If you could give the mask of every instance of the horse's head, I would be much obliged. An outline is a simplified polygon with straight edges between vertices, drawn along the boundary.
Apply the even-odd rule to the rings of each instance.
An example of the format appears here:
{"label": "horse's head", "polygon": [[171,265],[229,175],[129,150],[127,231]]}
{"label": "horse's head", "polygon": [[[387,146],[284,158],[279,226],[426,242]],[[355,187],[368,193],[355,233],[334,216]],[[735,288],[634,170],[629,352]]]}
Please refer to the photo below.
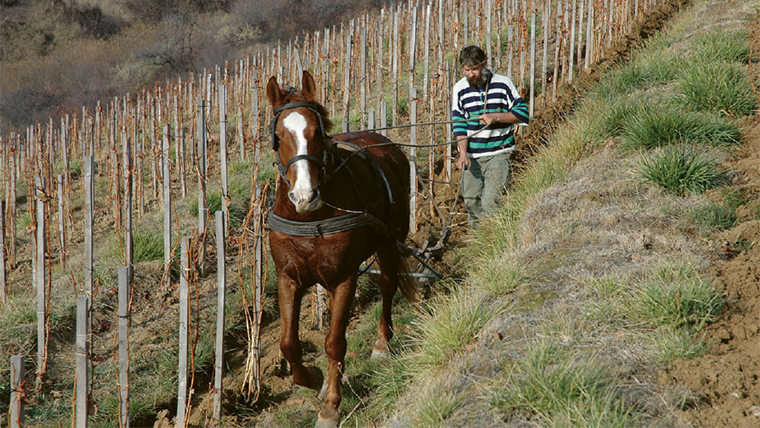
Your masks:
{"label": "horse's head", "polygon": [[288,196],[299,213],[316,210],[322,206],[319,189],[321,180],[325,179],[324,166],[327,153],[328,138],[327,133],[332,125],[324,108],[315,101],[315,82],[309,71],[303,71],[301,92],[294,89],[282,91],[274,76],[270,78],[267,85],[267,97],[274,110],[274,117],[271,124],[273,145],[281,175],[289,186]]}

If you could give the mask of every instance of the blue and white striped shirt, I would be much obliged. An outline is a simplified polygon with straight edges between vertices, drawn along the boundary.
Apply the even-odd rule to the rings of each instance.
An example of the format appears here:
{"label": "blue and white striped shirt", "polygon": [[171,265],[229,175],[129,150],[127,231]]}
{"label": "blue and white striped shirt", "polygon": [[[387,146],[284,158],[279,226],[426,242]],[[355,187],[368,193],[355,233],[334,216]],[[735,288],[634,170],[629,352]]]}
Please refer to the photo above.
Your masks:
{"label": "blue and white striped shirt", "polygon": [[463,78],[454,85],[453,92],[452,117],[455,122],[453,128],[455,137],[468,136],[467,156],[475,158],[513,151],[515,147],[514,132],[515,124],[499,123],[494,123],[487,129],[479,132],[485,125],[479,121],[480,114],[493,113],[511,112],[524,123],[529,123],[529,113],[528,106],[518,92],[513,82],[506,76],[494,73],[491,78],[486,88],[471,87],[466,78]]}

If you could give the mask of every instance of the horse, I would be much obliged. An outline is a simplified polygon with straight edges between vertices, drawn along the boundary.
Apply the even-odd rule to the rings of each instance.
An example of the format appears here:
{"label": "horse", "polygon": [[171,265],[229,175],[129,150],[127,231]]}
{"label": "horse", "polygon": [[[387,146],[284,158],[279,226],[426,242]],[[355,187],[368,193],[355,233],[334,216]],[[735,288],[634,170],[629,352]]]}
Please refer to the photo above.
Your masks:
{"label": "horse", "polygon": [[[281,352],[290,365],[294,384],[324,392],[324,405],[318,416],[316,428],[337,427],[340,420],[341,389],[347,344],[345,335],[354,298],[361,264],[375,253],[380,269],[378,284],[382,300],[382,315],[371,358],[387,358],[390,352],[389,343],[393,335],[391,308],[393,298],[398,289],[409,301],[416,301],[414,286],[402,248],[409,231],[409,209],[410,169],[408,159],[403,150],[382,135],[372,132],[328,134],[332,126],[325,108],[317,102],[315,81],[309,71],[303,71],[301,90],[281,88],[274,76],[268,80],[266,94],[273,111],[271,126],[274,152],[279,175],[273,206],[268,218],[270,251],[277,273],[278,300],[281,317]],[[324,347],[329,362],[326,382],[321,369],[302,362],[302,348],[298,333],[301,302],[306,291],[315,284],[320,284],[328,291],[331,319]]]}

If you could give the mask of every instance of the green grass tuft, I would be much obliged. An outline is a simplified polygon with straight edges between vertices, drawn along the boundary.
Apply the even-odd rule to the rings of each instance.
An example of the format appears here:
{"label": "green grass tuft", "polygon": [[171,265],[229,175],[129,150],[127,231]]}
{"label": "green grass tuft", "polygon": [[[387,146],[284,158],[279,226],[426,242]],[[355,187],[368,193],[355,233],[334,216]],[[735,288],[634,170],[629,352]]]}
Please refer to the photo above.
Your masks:
{"label": "green grass tuft", "polygon": [[747,72],[741,66],[723,61],[703,61],[693,61],[687,66],[678,82],[678,88],[682,95],[677,99],[679,103],[688,109],[727,116],[738,117],[749,115],[754,111],[757,102],[752,90]]}
{"label": "green grass tuft", "polygon": [[649,149],[678,143],[689,144],[702,144],[713,147],[729,147],[737,145],[740,141],[740,128],[724,120],[708,115],[701,115],[682,111],[670,105],[649,104],[646,108],[642,108],[637,114],[627,118],[622,127],[622,134],[621,148],[629,150]]}
{"label": "green grass tuft", "polygon": [[415,413],[415,418],[412,425],[416,428],[437,428],[443,426],[445,421],[462,405],[462,398],[453,391],[437,391],[438,393],[431,394],[421,401]]}
{"label": "green grass tuft", "polygon": [[507,381],[498,385],[490,395],[490,404],[506,417],[517,413],[529,418],[533,415],[539,416],[548,421],[566,420],[568,426],[586,426],[579,422],[585,418],[604,421],[604,425],[590,425],[611,427],[620,426],[627,426],[630,416],[623,403],[617,402],[618,396],[611,374],[612,370],[604,361],[596,357],[577,354],[562,346],[551,342],[537,342],[530,345],[527,352],[507,375]]}
{"label": "green grass tuft", "polygon": [[133,235],[133,258],[134,262],[150,261],[157,260],[163,260],[164,255],[163,240],[163,235],[158,232],[138,232]]}
{"label": "green grass tuft", "polygon": [[452,356],[463,350],[467,344],[476,339],[479,333],[498,311],[491,303],[486,295],[463,292],[455,292],[433,306],[430,312],[422,316],[419,325],[419,352],[415,359],[420,369],[424,370],[437,368],[449,361]]}
{"label": "green grass tuft", "polygon": [[714,321],[719,314],[726,300],[717,290],[712,281],[702,279],[693,269],[681,266],[674,267],[664,266],[659,269],[634,291],[635,301],[634,306],[639,318],[648,324],[655,326],[667,326],[673,328],[686,328],[698,331],[706,325]]}
{"label": "green grass tuft", "polygon": [[684,145],[666,147],[643,158],[636,172],[641,182],[656,185],[675,195],[684,196],[690,194],[699,194],[705,191],[719,186],[724,178],[724,174],[712,157],[703,153],[696,148]]}
{"label": "green grass tuft", "polygon": [[651,334],[646,334],[646,339],[651,343],[652,349],[651,353],[659,363],[667,363],[682,359],[686,360],[701,357],[706,353],[710,346],[710,344],[697,337],[689,330],[665,328],[659,328]]}
{"label": "green grass tuft", "polygon": [[737,222],[737,218],[736,209],[725,205],[713,202],[709,202],[692,209],[689,213],[689,218],[693,223],[697,224],[706,229],[711,231],[731,229]]}
{"label": "green grass tuft", "polygon": [[716,31],[703,34],[696,38],[691,42],[694,52],[694,59],[707,63],[718,61],[734,62],[744,64],[748,62],[750,54],[747,42],[747,33],[745,29],[740,30],[726,31]]}

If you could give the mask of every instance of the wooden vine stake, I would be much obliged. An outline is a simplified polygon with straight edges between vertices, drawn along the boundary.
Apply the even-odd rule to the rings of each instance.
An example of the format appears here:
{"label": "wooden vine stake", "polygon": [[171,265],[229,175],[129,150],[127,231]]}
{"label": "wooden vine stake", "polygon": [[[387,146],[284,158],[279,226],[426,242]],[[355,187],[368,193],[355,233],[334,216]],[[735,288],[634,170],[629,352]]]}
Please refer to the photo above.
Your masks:
{"label": "wooden vine stake", "polygon": [[[452,162],[453,158],[452,153],[452,144],[447,144],[445,150],[446,181],[450,181],[452,178]],[[445,87],[450,89],[452,86],[452,81],[450,68],[451,66],[447,60],[444,65]],[[452,121],[452,105],[453,101],[450,93],[446,99],[446,103],[444,104],[446,108],[445,116],[447,121]],[[453,131],[452,126],[446,126],[446,141],[453,141]]]}
{"label": "wooden vine stake", "polygon": [[177,407],[176,428],[185,428],[185,421],[187,405],[188,357],[188,339],[189,305],[188,298],[189,294],[188,287],[188,278],[190,273],[188,253],[189,237],[183,236],[181,240],[181,257],[179,299],[179,350],[178,373],[178,400]]}
{"label": "wooden vine stake", "polygon": [[164,293],[168,293],[171,285],[171,275],[170,275],[172,255],[171,235],[172,231],[172,220],[171,175],[169,145],[169,124],[164,124],[163,167],[163,206],[164,216],[163,214],[164,226],[163,246],[164,252],[164,284],[163,282]]}
{"label": "wooden vine stake", "polygon": [[365,129],[367,125],[367,82],[368,78],[367,69],[367,24],[366,15],[364,15],[362,21],[360,55],[360,110],[361,112],[360,127]]}
{"label": "wooden vine stake", "polygon": [[221,420],[221,412],[223,381],[223,369],[224,333],[226,298],[226,277],[225,220],[225,215],[223,211],[215,211],[215,226],[217,246],[217,319],[216,332],[215,355],[214,394],[214,399],[213,416],[217,421]]}
{"label": "wooden vine stake", "polygon": [[254,329],[253,345],[255,361],[256,401],[260,393],[260,378],[261,338],[261,331],[263,312],[263,302],[265,279],[264,219],[267,197],[267,193],[257,186],[256,193],[255,228],[256,233],[254,246],[255,264],[254,270],[255,274],[254,283],[255,287],[254,296]]}
{"label": "wooden vine stake", "polygon": [[89,376],[88,372],[89,360],[89,344],[88,340],[89,334],[89,300],[87,296],[82,296],[77,298],[76,348],[76,403],[75,408],[76,424],[76,428],[87,428],[88,424],[88,398]]}
{"label": "wooden vine stake", "polygon": [[575,37],[577,22],[576,24],[577,14],[577,0],[572,0],[572,7],[571,28],[569,53],[568,78],[568,82],[572,83],[574,76],[574,61],[575,41]]}
{"label": "wooden vine stake", "polygon": [[10,365],[10,380],[11,394],[9,415],[10,423],[10,428],[23,428],[25,421],[25,402],[26,392],[24,386],[24,355],[12,355]]}
{"label": "wooden vine stake", "polygon": [[[346,50],[343,77],[344,77],[343,88],[343,105],[344,109],[343,124],[343,132],[349,132],[348,124],[350,123],[350,89],[352,58],[353,35],[351,30],[346,32],[345,46]],[[353,20],[350,27],[353,31]]]}
{"label": "wooden vine stake", "polygon": [[[17,170],[19,163],[20,154],[16,153],[11,153],[10,157],[12,162],[8,169],[10,177],[10,182],[7,194],[8,194],[7,201],[8,205],[6,209],[7,213],[6,218],[9,219],[15,218],[16,210],[16,202],[17,198],[16,189]],[[11,221],[8,225],[8,266],[14,266],[16,258],[16,221]]]}
{"label": "wooden vine stake", "polygon": [[133,240],[132,229],[133,225],[132,216],[132,175],[131,150],[129,142],[125,131],[122,133],[123,153],[124,183],[124,212],[125,226],[124,237],[125,265],[129,270],[130,282],[133,277],[133,272],[134,268],[133,261]]}
{"label": "wooden vine stake", "polygon": [[131,270],[129,266],[121,266],[118,271],[119,282],[118,301],[118,330],[119,362],[118,366],[119,372],[119,386],[118,390],[120,403],[119,412],[119,428],[129,428],[130,424],[130,419],[129,408],[130,404],[129,363],[129,332],[128,328],[129,316],[129,301],[131,282]]}
{"label": "wooden vine stake", "polygon": [[[94,214],[94,156],[86,156],[84,159],[84,179],[85,201],[85,221],[84,225],[85,229],[84,272],[85,277],[84,282],[84,291],[90,305],[92,304],[93,294],[94,243],[93,236]],[[88,311],[88,328],[91,328],[91,311]]]}
{"label": "wooden vine stake", "polygon": [[[198,106],[197,113],[197,123],[196,127],[197,137],[198,192],[198,216],[199,220],[198,231],[198,236],[203,237],[207,230],[207,213],[206,190],[207,168],[207,154],[206,150],[207,144],[205,120],[206,114],[206,101],[200,98],[196,101]],[[205,245],[201,244],[199,250],[198,268],[202,277],[206,271],[205,260]],[[201,243],[205,240],[200,239]]]}
{"label": "wooden vine stake", "polygon": [[228,227],[229,211],[230,199],[228,187],[227,154],[227,140],[226,136],[227,130],[227,87],[223,83],[219,88],[219,99],[220,109],[219,107],[220,119],[219,129],[220,137],[220,154],[221,174],[220,178],[221,182],[223,203],[222,204],[223,217],[225,221],[225,227]]}
{"label": "wooden vine stake", "polygon": [[36,218],[36,238],[35,279],[37,290],[37,365],[36,390],[41,391],[42,385],[46,370],[48,345],[47,324],[48,319],[47,312],[47,278],[48,274],[46,262],[47,243],[46,240],[46,208],[44,179],[35,176],[36,192],[36,206],[35,210]]}
{"label": "wooden vine stake", "polygon": [[417,94],[416,88],[410,88],[410,124],[412,125],[410,129],[410,192],[410,232],[414,234],[417,230],[416,209],[417,181],[417,171],[416,162],[417,150],[416,146],[417,142],[416,133],[417,111]]}
{"label": "wooden vine stake", "polygon": [[[246,304],[246,320],[248,336],[248,350],[245,369],[245,379],[242,391],[251,402],[256,402],[260,395],[261,326],[263,311],[262,301],[264,286],[264,245],[263,240],[264,226],[264,216],[266,201],[266,191],[257,185],[256,175],[254,175],[254,196],[252,200],[252,212],[254,247],[253,252],[253,270],[254,274],[251,283],[253,298],[253,313],[248,312]],[[258,157],[256,157],[255,170],[258,164]],[[247,217],[246,222],[250,221]]]}
{"label": "wooden vine stake", "polygon": [[66,240],[65,210],[64,193],[64,179],[62,175],[57,175],[57,191],[58,213],[59,240],[60,250],[60,261],[64,270],[66,270],[67,261]]}
{"label": "wooden vine stake", "polygon": [[0,198],[0,308],[6,303],[8,291],[6,280],[6,269],[5,240],[5,201]]}

